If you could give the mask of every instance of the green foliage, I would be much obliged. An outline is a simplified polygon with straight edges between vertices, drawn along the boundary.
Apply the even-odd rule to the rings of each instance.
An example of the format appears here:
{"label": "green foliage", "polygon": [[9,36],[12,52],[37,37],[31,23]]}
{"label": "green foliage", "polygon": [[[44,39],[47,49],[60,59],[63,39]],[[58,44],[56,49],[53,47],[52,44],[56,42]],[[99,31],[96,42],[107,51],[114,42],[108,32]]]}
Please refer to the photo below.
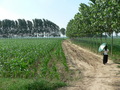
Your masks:
{"label": "green foliage", "polygon": [[50,82],[43,80],[38,80],[40,81],[36,81],[27,85],[26,88],[28,90],[55,90],[60,87],[66,86],[66,84],[62,82]]}
{"label": "green foliage", "polygon": [[104,1],[98,0],[89,0],[93,3],[89,3],[89,5],[82,3],[80,4],[79,11],[77,14],[75,14],[74,18],[68,22],[67,28],[66,35],[71,38],[76,37],[89,37],[89,35],[96,35],[104,33],[107,33],[110,37],[113,32],[119,33],[120,31],[120,20],[119,22],[120,16],[119,18],[120,14],[119,8],[120,10],[119,0],[102,0]]}
{"label": "green foliage", "polygon": [[60,30],[59,32],[59,26],[52,22],[52,21],[44,19],[43,20],[41,19],[34,19],[31,21],[27,20],[27,21],[24,19],[20,19],[13,21],[15,20],[3,19],[5,20],[1,20],[0,23],[0,36],[6,38],[10,37],[14,37],[14,35],[20,36],[24,37],[22,36],[35,36],[33,37],[37,36],[36,33],[42,34],[41,37],[43,37],[43,34],[46,33],[50,35],[54,32],[58,37],[59,35]]}
{"label": "green foliage", "polygon": [[59,81],[49,81],[41,79],[36,80],[28,79],[22,79],[14,78],[16,79],[4,78],[0,78],[0,90],[55,90],[60,87],[66,86],[67,85],[63,82]]}
{"label": "green foliage", "polygon": [[65,28],[61,28],[60,30],[63,35],[65,35]]}
{"label": "green foliage", "polygon": [[[64,39],[56,38],[45,38],[43,39],[0,39],[0,59],[0,90],[23,90],[54,90],[59,87],[61,87],[67,85],[63,82],[61,82],[61,78],[62,76],[60,71],[59,73],[59,68],[63,68],[61,69],[65,72],[69,71],[68,70],[68,68],[65,56],[62,48],[61,43]],[[60,67],[58,65],[59,63]],[[25,79],[26,78],[28,79]]]}
{"label": "green foliage", "polygon": [[[52,78],[54,78],[53,77],[58,79],[60,78],[57,69],[56,65],[57,61],[62,64],[63,63],[65,64],[64,66],[66,67],[65,60],[66,60],[64,54],[63,56],[63,51],[61,47],[61,43],[63,39],[1,39],[0,42],[0,59],[1,57],[0,64],[0,76],[3,77],[19,77],[28,78],[33,77],[40,74],[40,77],[44,77],[48,76]],[[51,63],[52,62],[54,63]]]}
{"label": "green foliage", "polygon": [[33,80],[31,79],[26,79],[12,78],[0,78],[0,90],[26,90],[26,86],[31,83],[33,83]]}
{"label": "green foliage", "polygon": [[91,2],[95,4],[95,1],[97,0],[90,0]]}

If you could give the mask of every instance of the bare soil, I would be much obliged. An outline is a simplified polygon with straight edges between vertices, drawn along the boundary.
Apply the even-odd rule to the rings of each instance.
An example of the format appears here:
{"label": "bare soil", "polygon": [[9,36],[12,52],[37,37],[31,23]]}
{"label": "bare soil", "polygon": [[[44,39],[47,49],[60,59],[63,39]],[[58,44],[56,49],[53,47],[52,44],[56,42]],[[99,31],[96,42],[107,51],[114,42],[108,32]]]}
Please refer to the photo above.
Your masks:
{"label": "bare soil", "polygon": [[68,81],[69,86],[58,89],[61,90],[120,90],[120,68],[117,68],[117,64],[113,63],[112,60],[108,60],[108,62],[105,66],[102,62],[102,55],[98,55],[86,49],[82,48],[79,46],[72,43],[71,42],[70,40],[65,40],[62,45],[65,53],[66,59],[67,57],[67,62],[70,70],[71,70],[75,71],[73,75],[71,73],[71,78],[75,78],[71,80],[73,81]]}

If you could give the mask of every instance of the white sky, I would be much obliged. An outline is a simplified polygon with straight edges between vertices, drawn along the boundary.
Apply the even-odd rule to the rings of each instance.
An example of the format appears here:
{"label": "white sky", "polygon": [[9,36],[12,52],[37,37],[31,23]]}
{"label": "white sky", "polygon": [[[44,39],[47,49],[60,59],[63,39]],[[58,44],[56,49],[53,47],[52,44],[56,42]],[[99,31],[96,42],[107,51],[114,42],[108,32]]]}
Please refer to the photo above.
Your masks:
{"label": "white sky", "polygon": [[59,26],[61,27],[59,28],[66,28],[67,24],[69,21],[69,20],[73,18],[74,16],[78,11],[79,5],[80,3],[84,3],[88,4],[89,0],[0,0],[0,20],[7,19],[16,20],[20,18],[21,19],[31,20],[37,18],[42,19],[44,19],[42,18],[47,19],[55,23]]}

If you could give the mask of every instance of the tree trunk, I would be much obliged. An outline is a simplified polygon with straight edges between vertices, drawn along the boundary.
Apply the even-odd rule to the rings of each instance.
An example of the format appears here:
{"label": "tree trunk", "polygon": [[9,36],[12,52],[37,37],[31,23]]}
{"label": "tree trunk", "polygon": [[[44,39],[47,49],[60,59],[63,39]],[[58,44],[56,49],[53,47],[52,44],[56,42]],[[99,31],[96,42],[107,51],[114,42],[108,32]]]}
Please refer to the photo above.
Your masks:
{"label": "tree trunk", "polygon": [[107,36],[105,31],[105,41],[107,44]]}
{"label": "tree trunk", "polygon": [[102,43],[102,32],[101,34],[101,45]]}
{"label": "tree trunk", "polygon": [[111,54],[112,56],[113,46],[113,31],[112,33],[112,37],[111,48]]}

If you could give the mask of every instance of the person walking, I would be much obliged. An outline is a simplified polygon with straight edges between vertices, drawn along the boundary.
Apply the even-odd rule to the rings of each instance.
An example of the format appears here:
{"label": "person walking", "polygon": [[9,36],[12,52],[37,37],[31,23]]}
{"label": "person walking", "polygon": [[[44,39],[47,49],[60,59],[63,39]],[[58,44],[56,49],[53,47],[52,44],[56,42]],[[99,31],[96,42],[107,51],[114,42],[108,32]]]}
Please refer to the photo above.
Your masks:
{"label": "person walking", "polygon": [[108,61],[108,54],[109,50],[107,49],[107,45],[106,45],[103,51],[103,64],[105,65]]}

